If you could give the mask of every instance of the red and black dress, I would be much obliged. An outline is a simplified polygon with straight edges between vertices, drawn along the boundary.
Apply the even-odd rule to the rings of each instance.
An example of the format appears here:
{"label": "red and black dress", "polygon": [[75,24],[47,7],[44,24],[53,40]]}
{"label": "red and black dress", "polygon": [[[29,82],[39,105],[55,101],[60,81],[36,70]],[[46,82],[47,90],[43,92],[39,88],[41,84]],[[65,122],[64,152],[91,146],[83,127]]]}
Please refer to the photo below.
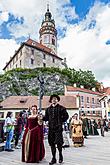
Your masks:
{"label": "red and black dress", "polygon": [[28,117],[26,129],[24,133],[22,145],[22,161],[24,162],[33,163],[37,163],[43,159],[45,154],[45,152],[43,140],[43,125],[39,125],[38,122],[38,117],[30,117],[29,119]]}

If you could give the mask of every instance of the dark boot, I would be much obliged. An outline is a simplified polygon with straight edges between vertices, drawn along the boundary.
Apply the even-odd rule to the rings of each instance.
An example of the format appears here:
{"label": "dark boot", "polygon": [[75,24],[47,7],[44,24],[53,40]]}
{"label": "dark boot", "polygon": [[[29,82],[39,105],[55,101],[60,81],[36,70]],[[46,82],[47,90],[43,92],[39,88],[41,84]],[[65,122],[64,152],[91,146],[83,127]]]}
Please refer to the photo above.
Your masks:
{"label": "dark boot", "polygon": [[51,145],[52,158],[52,159],[49,163],[49,165],[52,165],[56,163],[56,148],[54,144],[52,147]]}
{"label": "dark boot", "polygon": [[59,163],[62,163],[63,161],[63,156],[61,152],[59,155]]}
{"label": "dark boot", "polygon": [[56,163],[56,159],[52,158],[52,159],[49,163],[49,165],[52,165]]}
{"label": "dark boot", "polygon": [[62,163],[63,161],[62,148],[62,146],[58,145],[57,148],[58,146],[59,154],[59,163]]}

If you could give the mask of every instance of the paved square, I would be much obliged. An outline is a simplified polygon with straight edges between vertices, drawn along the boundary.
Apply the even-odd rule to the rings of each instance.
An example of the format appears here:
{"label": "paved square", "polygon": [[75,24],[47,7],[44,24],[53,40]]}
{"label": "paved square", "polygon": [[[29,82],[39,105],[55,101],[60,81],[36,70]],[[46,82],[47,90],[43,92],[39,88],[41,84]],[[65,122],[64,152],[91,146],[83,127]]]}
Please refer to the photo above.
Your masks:
{"label": "paved square", "polygon": [[[64,163],[62,164],[69,165],[109,165],[110,163],[110,131],[108,132],[106,132],[105,137],[97,136],[88,136],[88,139],[85,139],[85,146],[80,148],[74,148],[72,145],[71,139],[69,139],[70,143],[70,147],[63,150],[64,159]],[[23,165],[28,163],[23,163],[21,161],[21,149],[16,149],[15,151],[10,153],[5,151],[1,152],[0,153],[0,165]],[[48,145],[47,139],[46,141],[45,139],[45,144],[46,152],[45,159],[41,162],[38,164],[42,165],[48,165],[48,163],[51,159],[51,155],[50,148]],[[34,165],[38,163],[30,163],[28,164]],[[58,165],[58,164],[59,163],[55,164]],[[58,154],[57,157],[58,159]]]}

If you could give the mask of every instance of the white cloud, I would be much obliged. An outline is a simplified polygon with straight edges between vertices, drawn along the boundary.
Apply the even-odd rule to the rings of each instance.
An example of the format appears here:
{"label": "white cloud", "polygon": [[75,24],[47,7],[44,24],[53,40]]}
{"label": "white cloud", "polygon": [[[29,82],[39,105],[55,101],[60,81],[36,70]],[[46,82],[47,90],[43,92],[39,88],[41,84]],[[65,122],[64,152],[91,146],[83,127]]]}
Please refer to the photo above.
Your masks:
{"label": "white cloud", "polygon": [[[74,68],[79,69],[79,68],[87,70],[87,69],[92,70],[98,80],[101,81],[103,80],[105,85],[106,85],[110,86],[110,45],[106,45],[105,43],[109,38],[110,40],[110,9],[109,5],[105,5],[100,3],[96,3],[92,9],[90,10],[85,20],[84,20],[78,24],[73,26],[68,26],[67,32],[65,38],[59,40],[59,50],[60,54],[66,57],[67,57],[67,61],[69,66]],[[88,28],[92,20],[93,20],[97,21],[95,27],[90,29]],[[107,82],[109,83],[105,83],[106,82],[106,78],[107,76]]]}
{"label": "white cloud", "polygon": [[0,26],[4,21],[8,21],[9,14],[7,13],[9,12],[4,11],[0,13]]}
{"label": "white cloud", "polygon": [[[90,10],[88,14],[84,20],[75,25],[68,24],[65,14],[69,20],[79,17],[75,12],[75,8],[69,5],[65,6],[66,4],[70,4],[70,0],[49,0],[50,8],[51,13],[54,17],[57,27],[60,26],[61,28],[65,27],[67,30],[64,38],[60,39],[58,43],[59,47],[58,49],[60,57],[66,57],[69,67],[73,67],[77,69],[79,68],[87,70],[88,69],[93,71],[99,81],[104,81],[106,85],[108,84],[110,87],[109,81],[110,77],[109,73],[110,71],[109,67],[110,63],[110,46],[104,44],[110,37],[110,9],[109,5],[106,5],[102,3],[96,3]],[[11,32],[13,36],[13,39],[9,40],[0,39],[0,61],[2,61],[1,66],[1,70],[9,59],[9,57],[13,55],[18,46],[14,39],[20,37],[24,36],[26,37],[30,34],[32,38],[38,40],[39,38],[39,34],[38,32],[46,10],[46,5],[48,2],[48,0],[31,0],[31,4],[29,0],[11,0],[13,1],[7,0],[0,0],[0,10],[6,13],[2,14],[1,20],[5,21],[8,19],[9,13],[13,14],[17,18],[23,17],[24,21],[22,25],[12,24],[8,24],[8,27]],[[97,21],[95,27],[90,29],[88,28],[90,24],[93,20]],[[106,80],[107,80],[107,84],[106,84]]]}
{"label": "white cloud", "polygon": [[51,11],[53,16],[56,21],[56,24],[61,26],[67,26],[67,21],[65,17],[65,13],[70,19],[70,17],[74,18],[77,17],[76,12],[75,14],[75,9],[70,6],[64,7],[62,7],[66,4],[70,4],[70,1],[68,0],[52,0],[54,1],[48,0],[31,0],[31,2],[30,4],[30,0],[16,0],[18,1],[11,0],[13,1],[7,0],[4,3],[4,0],[1,0],[1,9],[6,11],[12,14],[17,18],[23,17],[24,21],[22,25],[11,24],[11,26],[9,23],[8,27],[11,32],[16,38],[24,35],[27,36],[30,34],[33,38],[38,40],[39,36],[39,29],[43,19],[44,15],[44,14],[46,11],[47,3],[49,2],[50,7],[50,11]]}
{"label": "white cloud", "polygon": [[8,21],[8,12],[2,12],[0,15],[0,19],[3,21]]}
{"label": "white cloud", "polygon": [[6,62],[8,62],[10,58],[10,57],[14,55],[16,49],[17,50],[19,46],[20,45],[17,45],[15,41],[11,39],[10,40],[6,39],[0,39],[0,73],[5,66]]}

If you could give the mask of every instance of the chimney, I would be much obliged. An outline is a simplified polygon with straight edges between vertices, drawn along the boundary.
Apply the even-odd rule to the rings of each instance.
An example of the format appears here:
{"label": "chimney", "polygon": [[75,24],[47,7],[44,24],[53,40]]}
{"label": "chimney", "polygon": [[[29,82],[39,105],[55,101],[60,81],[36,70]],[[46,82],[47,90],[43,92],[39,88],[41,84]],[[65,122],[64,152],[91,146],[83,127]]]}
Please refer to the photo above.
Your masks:
{"label": "chimney", "polygon": [[76,87],[77,87],[76,83],[74,83],[73,86]]}

